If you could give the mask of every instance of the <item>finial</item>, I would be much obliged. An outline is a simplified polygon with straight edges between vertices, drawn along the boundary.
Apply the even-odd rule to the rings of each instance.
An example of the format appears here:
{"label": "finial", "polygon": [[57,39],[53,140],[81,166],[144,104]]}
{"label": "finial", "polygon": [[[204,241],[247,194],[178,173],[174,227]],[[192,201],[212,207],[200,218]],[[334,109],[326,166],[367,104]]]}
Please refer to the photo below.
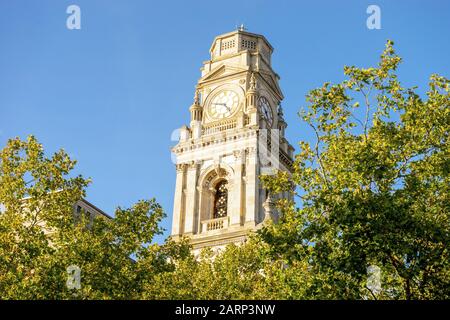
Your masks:
{"label": "finial", "polygon": [[200,94],[199,90],[197,90],[195,91],[194,100],[194,105],[199,105],[199,100],[200,100],[199,96]]}
{"label": "finial", "polygon": [[256,88],[256,78],[254,72],[252,72],[250,80],[250,89],[255,90]]}
{"label": "finial", "polygon": [[240,31],[246,31],[247,30],[244,25],[245,24],[241,24],[239,28],[237,29]]}
{"label": "finial", "polygon": [[279,117],[283,117],[283,110],[280,102],[278,105],[278,115]]}

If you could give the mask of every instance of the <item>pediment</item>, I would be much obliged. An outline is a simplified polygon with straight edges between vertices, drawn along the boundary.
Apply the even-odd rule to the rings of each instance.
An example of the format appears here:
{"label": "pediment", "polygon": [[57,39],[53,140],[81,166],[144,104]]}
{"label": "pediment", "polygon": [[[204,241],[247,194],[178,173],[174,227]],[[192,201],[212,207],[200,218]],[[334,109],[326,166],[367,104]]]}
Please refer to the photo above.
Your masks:
{"label": "pediment", "polygon": [[283,95],[281,89],[278,84],[278,82],[274,75],[260,72],[260,75],[271,88],[279,95],[281,99],[283,99]]}
{"label": "pediment", "polygon": [[213,69],[207,74],[201,78],[200,77],[199,83],[202,83],[215,80],[220,79],[228,75],[230,75],[238,73],[246,70],[247,69],[238,66],[228,65],[223,64]]}

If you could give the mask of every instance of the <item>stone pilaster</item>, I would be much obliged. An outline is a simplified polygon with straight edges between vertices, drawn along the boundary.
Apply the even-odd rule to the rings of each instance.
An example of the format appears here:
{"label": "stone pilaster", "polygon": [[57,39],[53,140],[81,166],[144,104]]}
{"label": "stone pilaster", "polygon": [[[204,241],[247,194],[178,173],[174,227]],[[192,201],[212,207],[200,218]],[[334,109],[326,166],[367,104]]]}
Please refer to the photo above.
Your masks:
{"label": "stone pilaster", "polygon": [[232,226],[241,224],[241,217],[243,213],[243,201],[244,203],[243,194],[243,181],[242,176],[243,172],[243,164],[245,157],[245,152],[239,151],[235,151],[234,154],[235,161],[234,164],[234,172],[233,187],[230,194],[232,201],[231,211],[229,212],[230,216],[230,223]]}
{"label": "stone pilaster", "polygon": [[252,73],[250,77],[250,84],[246,94],[246,101],[247,111],[249,119],[249,125],[254,126],[258,124],[257,113],[257,85],[256,80],[255,73]]}
{"label": "stone pilaster", "polygon": [[197,210],[197,189],[196,187],[197,183],[198,169],[198,165],[194,162],[189,165],[187,169],[186,184],[185,192],[186,196],[186,212],[184,226],[184,234],[194,234],[198,231],[197,228],[197,221],[198,217]]}
{"label": "stone pilaster", "polygon": [[176,164],[176,178],[175,191],[173,211],[172,230],[171,234],[174,236],[182,234],[184,232],[183,227],[183,218],[185,213],[185,209],[184,207],[185,201],[183,189],[185,184],[185,174],[186,164]]}
{"label": "stone pilaster", "polygon": [[256,224],[255,222],[259,207],[259,183],[257,163],[257,151],[256,147],[251,147],[246,150],[248,150],[246,168],[246,188],[245,192],[246,196],[245,203],[246,209],[245,220],[245,224],[250,225]]}

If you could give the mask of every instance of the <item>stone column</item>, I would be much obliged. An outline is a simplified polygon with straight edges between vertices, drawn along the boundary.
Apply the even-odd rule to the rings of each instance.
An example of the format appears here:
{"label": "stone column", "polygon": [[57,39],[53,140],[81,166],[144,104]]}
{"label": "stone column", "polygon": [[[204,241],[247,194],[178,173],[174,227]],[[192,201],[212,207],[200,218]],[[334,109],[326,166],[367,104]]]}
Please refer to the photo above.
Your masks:
{"label": "stone column", "polygon": [[204,186],[199,186],[197,187],[198,195],[198,205],[197,209],[198,213],[197,230],[197,233],[202,233],[206,231],[201,229],[202,225],[202,221],[211,219],[211,203],[213,202],[213,198],[215,191],[213,188],[208,188]]}
{"label": "stone column", "polygon": [[235,161],[233,170],[234,168],[233,186],[230,195],[232,199],[231,211],[229,212],[230,216],[230,226],[237,225],[241,225],[241,216],[243,209],[243,203],[242,192],[243,186],[242,173],[242,169],[243,159],[245,159],[245,152],[235,151],[234,154]]}
{"label": "stone column", "polygon": [[197,231],[197,221],[198,217],[197,210],[197,187],[196,189],[197,181],[198,165],[194,162],[189,165],[187,170],[186,185],[186,211],[184,229],[184,233],[188,235],[191,234],[195,234]]}
{"label": "stone column", "polygon": [[239,129],[244,127],[245,117],[245,115],[242,111],[237,114],[237,128]]}
{"label": "stone column", "polygon": [[198,211],[197,228],[197,232],[200,233],[202,232],[201,227],[201,221],[204,220],[203,213],[205,209],[205,204],[204,206],[205,199],[205,195],[204,190],[202,186],[198,186],[197,188],[198,198],[198,207],[197,205]]}
{"label": "stone column", "polygon": [[183,189],[185,182],[184,180],[186,164],[176,164],[176,180],[174,202],[173,210],[172,233],[172,237],[183,233],[182,227],[183,229],[182,221],[184,214],[184,194]]}
{"label": "stone column", "polygon": [[246,207],[245,224],[250,225],[254,225],[259,208],[259,185],[257,167],[257,151],[256,147],[249,147],[248,150],[248,158],[246,166],[246,200],[245,205]]}
{"label": "stone column", "polygon": [[208,220],[213,219],[214,201],[216,192],[215,188],[211,187],[209,187],[208,192],[206,209],[205,214],[205,220]]}
{"label": "stone column", "polygon": [[258,124],[257,100],[258,96],[257,95],[257,83],[255,73],[251,73],[250,78],[250,82],[249,87],[247,91],[246,98],[246,110],[248,114],[249,120],[249,125],[254,126]]}
{"label": "stone column", "polygon": [[192,121],[191,124],[192,137],[193,139],[197,139],[201,137],[202,131],[202,126],[200,121]]}

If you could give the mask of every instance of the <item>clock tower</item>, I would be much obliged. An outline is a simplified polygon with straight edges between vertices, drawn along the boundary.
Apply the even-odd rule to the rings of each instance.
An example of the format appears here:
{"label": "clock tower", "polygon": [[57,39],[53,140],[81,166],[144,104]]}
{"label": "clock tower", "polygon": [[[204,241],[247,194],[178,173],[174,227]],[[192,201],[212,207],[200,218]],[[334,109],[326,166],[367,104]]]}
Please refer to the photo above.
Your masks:
{"label": "clock tower", "polygon": [[247,32],[242,27],[238,30],[215,37],[210,50],[210,60],[204,62],[201,71],[201,76],[196,86],[193,103],[190,107],[190,126],[183,126],[180,130],[180,141],[172,150],[176,158],[176,181],[173,212],[172,237],[189,236],[195,252],[204,247],[219,248],[230,243],[238,243],[244,241],[249,232],[262,226],[266,219],[277,219],[278,214],[272,203],[276,198],[289,196],[285,194],[271,195],[262,187],[258,177],[263,174],[272,174],[279,170],[290,172],[294,149],[285,138],[286,121],[284,121],[281,103],[283,96],[278,83],[279,77],[271,67],[271,57],[273,48],[264,36]]}

